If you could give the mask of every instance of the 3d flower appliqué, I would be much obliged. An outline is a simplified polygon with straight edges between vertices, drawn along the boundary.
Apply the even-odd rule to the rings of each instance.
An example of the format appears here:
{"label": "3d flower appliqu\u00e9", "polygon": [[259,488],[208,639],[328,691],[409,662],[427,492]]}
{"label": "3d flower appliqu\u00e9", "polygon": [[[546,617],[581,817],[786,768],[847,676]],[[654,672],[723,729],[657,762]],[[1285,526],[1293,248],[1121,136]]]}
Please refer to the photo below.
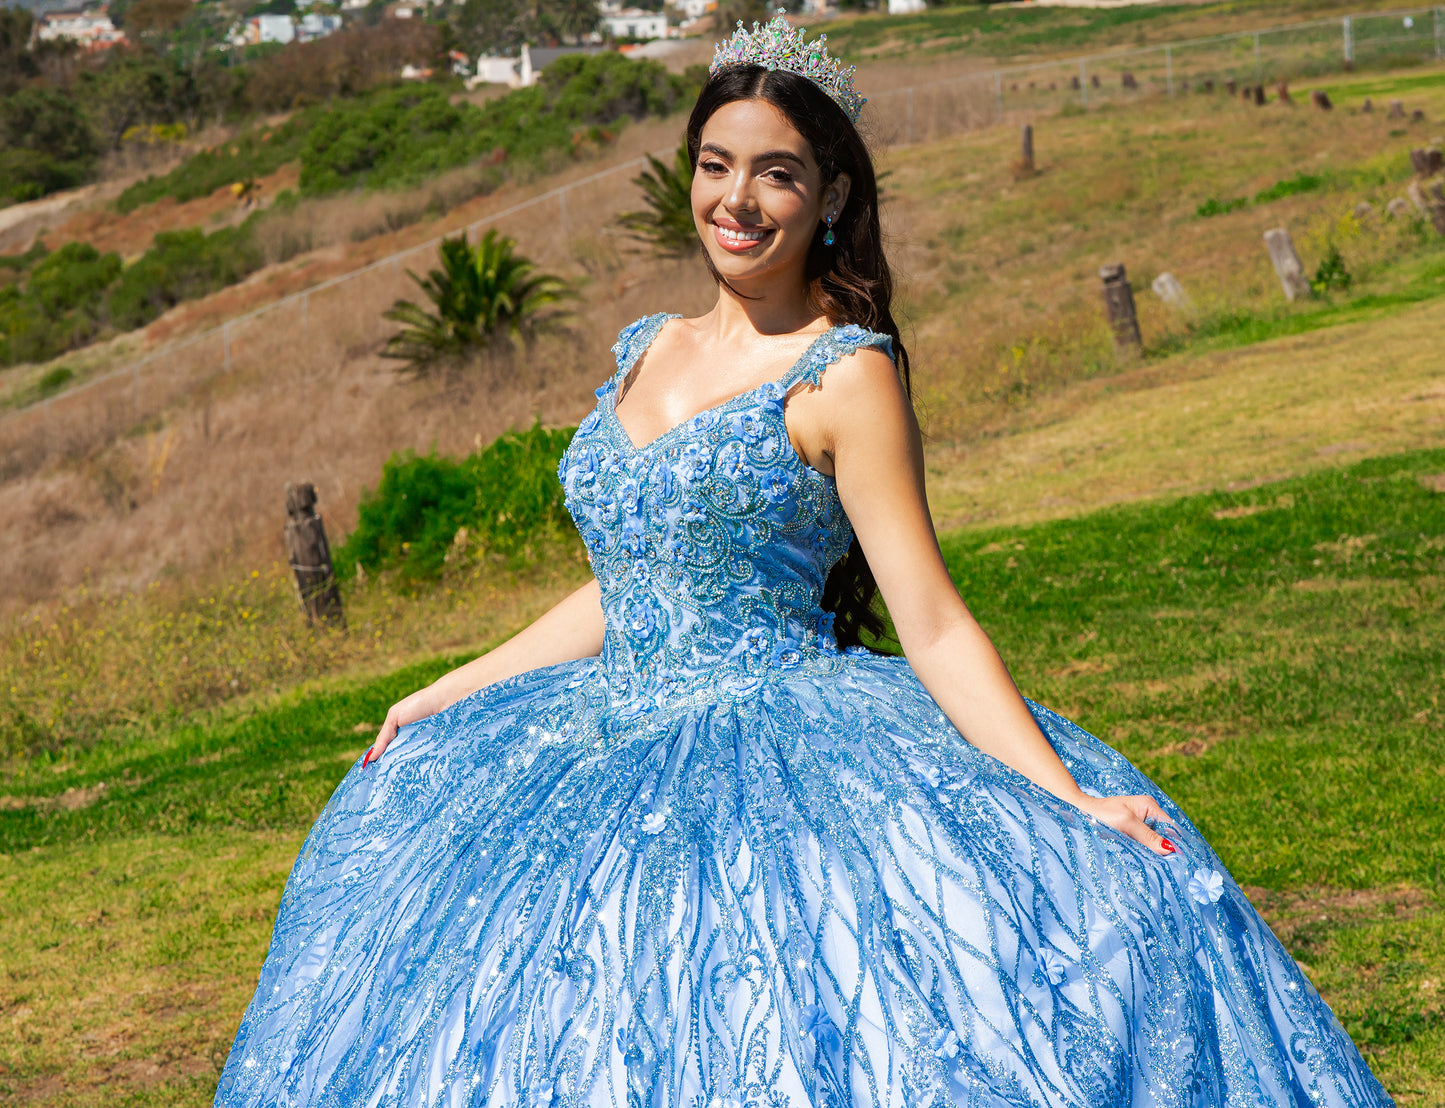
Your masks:
{"label": "3d flower appliqu\u00e9", "polygon": [[812,1038],[823,1048],[835,1047],[840,1044],[838,1029],[822,1005],[815,1003],[805,1006],[800,1012],[800,1028],[803,1033]]}
{"label": "3d flower appliqu\u00e9", "polygon": [[1038,957],[1039,972],[1049,985],[1056,986],[1063,984],[1068,974],[1068,962],[1061,954],[1054,950],[1046,948],[1039,952]]}
{"label": "3d flower appliqu\u00e9", "polygon": [[1188,891],[1191,898],[1201,905],[1218,903],[1223,894],[1224,884],[1223,877],[1217,869],[1201,867],[1194,872],[1188,884]]}

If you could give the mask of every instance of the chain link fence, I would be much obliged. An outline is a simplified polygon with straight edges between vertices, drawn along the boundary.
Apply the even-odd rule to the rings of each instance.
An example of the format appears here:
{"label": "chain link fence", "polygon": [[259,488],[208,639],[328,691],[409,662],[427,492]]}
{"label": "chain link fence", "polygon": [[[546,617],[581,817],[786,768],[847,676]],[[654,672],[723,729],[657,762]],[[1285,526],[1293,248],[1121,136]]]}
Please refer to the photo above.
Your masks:
{"label": "chain link fence", "polygon": [[[1083,108],[1144,98],[1220,91],[1229,86],[1300,79],[1348,70],[1438,63],[1445,59],[1445,5],[1341,17],[1083,57],[1008,67],[879,93],[868,103],[864,120],[875,141],[887,145],[923,142],[1076,104]],[[201,406],[203,422],[210,397],[262,374],[302,378],[324,360],[377,349],[393,328],[380,316],[396,299],[416,294],[406,271],[434,266],[440,236],[151,352],[130,364],[0,418],[0,481],[13,480],[59,458],[77,458],[126,434],[142,430],[178,406]],[[485,227],[501,224],[529,256],[546,265],[571,264],[571,235],[612,225],[618,213],[640,203],[631,179],[646,163],[636,159],[589,175],[479,219],[465,229],[474,239]]]}

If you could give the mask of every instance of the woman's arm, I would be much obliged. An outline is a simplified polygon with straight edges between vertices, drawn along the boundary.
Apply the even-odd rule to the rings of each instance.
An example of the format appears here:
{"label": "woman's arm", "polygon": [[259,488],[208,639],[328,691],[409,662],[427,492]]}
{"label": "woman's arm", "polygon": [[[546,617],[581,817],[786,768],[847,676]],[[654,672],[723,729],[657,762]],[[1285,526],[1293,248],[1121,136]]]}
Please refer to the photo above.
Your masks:
{"label": "woman's arm", "polygon": [[402,726],[430,716],[481,688],[511,676],[550,665],[600,654],[603,642],[604,625],[598,581],[593,579],[557,604],[529,626],[493,650],[454,669],[391,707],[364,764],[380,757]]}
{"label": "woman's arm", "polygon": [[1095,816],[1163,855],[1173,848],[1143,821],[1168,817],[1150,797],[1093,798],[1082,792],[1035,722],[996,649],[967,608],[947,572],[926,504],[921,438],[911,406],[889,357],[873,348],[840,360],[825,376],[820,390],[809,397],[809,426],[820,429],[822,451],[831,461],[842,502],[872,569],[906,655],[917,676],[954,725],[970,742],[1062,799]]}

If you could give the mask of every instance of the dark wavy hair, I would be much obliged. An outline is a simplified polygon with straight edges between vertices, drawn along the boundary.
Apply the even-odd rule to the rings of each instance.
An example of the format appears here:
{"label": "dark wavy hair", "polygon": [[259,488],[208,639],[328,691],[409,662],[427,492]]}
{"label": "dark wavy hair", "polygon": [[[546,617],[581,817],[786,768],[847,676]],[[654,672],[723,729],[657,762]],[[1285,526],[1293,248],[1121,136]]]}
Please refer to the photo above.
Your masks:
{"label": "dark wavy hair", "polygon": [[[834,224],[835,245],[824,246],[822,224],[815,232],[805,267],[811,304],[834,325],[856,324],[891,337],[895,363],[911,399],[910,361],[891,311],[893,281],[882,243],[876,175],[868,149],[857,128],[838,105],[812,81],[792,73],[755,66],[728,66],[707,80],[689,117],[685,140],[694,166],[698,160],[703,126],[723,105],[758,98],[776,107],[810,145],[826,186],[842,172],[851,179],[848,197]],[[886,623],[876,604],[879,588],[855,535],[848,550],[831,571],[824,586],[821,605],[835,614],[835,633],[840,646],[858,645],[866,635],[876,645],[886,633]],[[724,281],[704,251],[704,258],[716,281]]]}

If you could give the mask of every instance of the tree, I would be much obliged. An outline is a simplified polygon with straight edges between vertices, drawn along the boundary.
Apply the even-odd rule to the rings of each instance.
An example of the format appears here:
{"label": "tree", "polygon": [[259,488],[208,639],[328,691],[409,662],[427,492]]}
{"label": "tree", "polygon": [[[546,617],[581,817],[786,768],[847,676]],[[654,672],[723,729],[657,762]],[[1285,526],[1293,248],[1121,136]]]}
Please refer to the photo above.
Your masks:
{"label": "tree", "polygon": [[160,38],[180,25],[191,14],[192,0],[137,0],[125,10],[124,26],[127,32],[137,37]]}
{"label": "tree", "polygon": [[469,53],[511,55],[528,38],[533,30],[524,0],[464,0],[452,17],[453,28],[457,39]]}
{"label": "tree", "polygon": [[678,147],[671,168],[651,154],[647,155],[650,167],[632,180],[641,189],[648,210],[625,212],[618,217],[618,223],[634,237],[651,245],[654,252],[663,257],[684,257],[694,253],[698,243],[690,196],[694,168],[685,139]]}
{"label": "tree", "polygon": [[98,153],[94,134],[75,102],[65,93],[48,89],[26,88],[0,101],[0,200],[27,200],[83,183],[93,173]]}
{"label": "tree", "polygon": [[528,345],[542,332],[557,327],[565,315],[558,305],[574,293],[560,277],[535,272],[532,261],[515,253],[515,242],[490,229],[475,247],[469,245],[464,234],[441,241],[441,265],[424,279],[408,271],[431,303],[430,310],[408,300],[397,300],[383,317],[403,325],[403,329],[388,340],[382,355],[407,362],[406,370],[421,375],[456,364],[502,343]]}
{"label": "tree", "polygon": [[539,28],[543,35],[560,39],[564,41],[578,42],[597,29],[600,17],[596,0],[545,0],[538,10]]}
{"label": "tree", "polygon": [[719,34],[731,35],[739,21],[749,28],[754,22],[763,23],[770,19],[772,6],[762,0],[719,0],[716,17]]}
{"label": "tree", "polygon": [[80,85],[84,104],[103,140],[110,149],[119,149],[126,132],[136,125],[154,121],[170,121],[167,106],[170,91],[164,64],[159,59],[133,55],[122,55],[114,51],[100,71],[83,73]]}
{"label": "tree", "polygon": [[29,43],[33,25],[33,17],[29,11],[18,7],[0,6],[0,95],[11,93],[23,86],[27,79],[34,77],[37,71],[29,49]]}

